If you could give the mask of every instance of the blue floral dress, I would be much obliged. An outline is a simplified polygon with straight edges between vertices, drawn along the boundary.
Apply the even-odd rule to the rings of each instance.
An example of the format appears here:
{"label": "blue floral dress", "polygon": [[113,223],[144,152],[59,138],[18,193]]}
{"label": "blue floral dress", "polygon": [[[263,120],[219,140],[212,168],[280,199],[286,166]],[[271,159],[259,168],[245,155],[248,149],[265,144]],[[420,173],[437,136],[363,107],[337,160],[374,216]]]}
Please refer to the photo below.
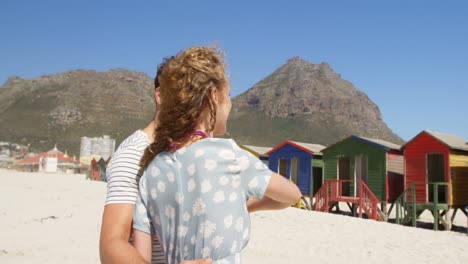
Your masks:
{"label": "blue floral dress", "polygon": [[140,180],[139,189],[140,195],[136,205],[133,227],[141,231],[158,236],[165,252],[167,264],[178,263],[184,260],[189,260],[205,258],[212,258],[214,263],[241,263],[241,251],[248,243],[250,231],[250,220],[245,201],[250,197],[261,199],[264,194],[272,173],[264,163],[248,152],[242,149],[231,139],[206,138],[198,141],[187,147],[181,148],[173,153],[167,152],[160,153],[146,169],[144,174]]}

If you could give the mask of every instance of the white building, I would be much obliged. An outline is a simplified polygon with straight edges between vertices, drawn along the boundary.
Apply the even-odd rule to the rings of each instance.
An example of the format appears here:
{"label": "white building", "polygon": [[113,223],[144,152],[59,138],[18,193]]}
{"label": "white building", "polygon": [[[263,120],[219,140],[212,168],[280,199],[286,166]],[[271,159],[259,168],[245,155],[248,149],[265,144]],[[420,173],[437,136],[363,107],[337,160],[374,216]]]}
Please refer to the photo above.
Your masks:
{"label": "white building", "polygon": [[107,134],[102,137],[92,137],[94,138],[86,137],[81,137],[80,156],[80,162],[84,164],[89,164],[93,158],[97,160],[101,158],[101,157],[105,160],[112,156],[115,150],[115,139],[110,138]]}

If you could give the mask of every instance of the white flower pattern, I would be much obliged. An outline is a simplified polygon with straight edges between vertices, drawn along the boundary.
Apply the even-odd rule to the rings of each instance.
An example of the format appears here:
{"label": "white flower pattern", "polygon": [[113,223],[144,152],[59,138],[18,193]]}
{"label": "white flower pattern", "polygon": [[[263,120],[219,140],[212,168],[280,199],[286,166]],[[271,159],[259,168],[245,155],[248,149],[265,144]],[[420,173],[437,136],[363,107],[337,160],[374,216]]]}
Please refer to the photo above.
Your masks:
{"label": "white flower pattern", "polygon": [[233,215],[231,214],[227,216],[224,219],[224,224],[226,229],[229,229],[232,225],[233,219]]}
{"label": "white flower pattern", "polygon": [[258,178],[255,178],[251,180],[248,185],[249,188],[252,189],[256,188],[258,185]]}
{"label": "white flower pattern", "polygon": [[192,212],[192,214],[196,216],[200,216],[204,214],[205,213],[206,205],[203,201],[202,199],[198,198],[193,205]]}
{"label": "white flower pattern", "polygon": [[260,170],[266,169],[265,168],[265,164],[263,162],[259,161],[258,160],[255,164],[255,169]]}
{"label": "white flower pattern", "polygon": [[232,192],[229,196],[229,201],[232,202],[236,201],[237,199],[237,193],[236,192]]}
{"label": "white flower pattern", "polygon": [[217,164],[216,160],[212,159],[209,159],[205,160],[204,168],[209,171],[211,171],[215,169],[217,165]]}
{"label": "white flower pattern", "polygon": [[186,212],[183,214],[183,220],[187,222],[188,220],[189,222],[191,215],[190,217],[190,213]]}
{"label": "white flower pattern", "polygon": [[216,203],[220,203],[224,201],[225,199],[224,192],[222,191],[218,191],[214,193],[213,202]]}
{"label": "white flower pattern", "polygon": [[211,236],[216,230],[216,223],[206,220],[205,222],[200,225],[200,231],[203,235],[204,238],[207,238]]}
{"label": "white flower pattern", "polygon": [[190,179],[188,182],[187,187],[188,192],[192,192],[195,189],[196,185],[195,181],[194,179]]}
{"label": "white flower pattern", "polygon": [[178,236],[180,237],[184,237],[186,236],[188,231],[188,227],[184,225],[179,225],[178,230]]}
{"label": "white flower pattern", "polygon": [[157,197],[157,193],[156,188],[151,188],[150,193],[152,199],[156,199]]}
{"label": "white flower pattern", "polygon": [[204,180],[201,184],[201,193],[206,193],[210,191],[211,191],[212,187],[212,186],[209,180]]}
{"label": "white flower pattern", "polygon": [[[178,150],[174,153],[164,153],[154,159],[140,180],[140,197],[137,202],[134,219],[134,224],[148,231],[151,225],[158,231],[169,249],[176,249],[170,257],[177,260],[194,258],[194,254],[201,256],[208,257],[214,254],[230,256],[219,260],[215,263],[240,263],[240,250],[249,239],[250,225],[247,211],[232,211],[233,206],[245,205],[246,195],[261,199],[272,173],[265,164],[246,151],[239,148],[233,140],[227,139],[208,139]],[[183,249],[178,248],[179,241],[187,239]]]}
{"label": "white flower pattern", "polygon": [[182,193],[178,192],[175,194],[175,200],[178,204],[182,204],[184,200],[184,195]]}
{"label": "white flower pattern", "polygon": [[158,183],[157,187],[160,192],[165,192],[166,186],[167,185],[163,182],[162,181],[158,182]]}
{"label": "white flower pattern", "polygon": [[173,172],[171,171],[166,174],[166,175],[169,181],[170,182],[174,182],[175,178],[175,176]]}
{"label": "white flower pattern", "polygon": [[216,249],[220,247],[220,245],[223,243],[224,237],[219,235],[217,236],[215,236],[212,241],[211,245]]}
{"label": "white flower pattern", "polygon": [[236,221],[235,226],[235,230],[239,232],[242,232],[244,224],[244,219],[243,217],[239,217]]}
{"label": "white flower pattern", "polygon": [[224,150],[222,150],[219,154],[220,157],[227,160],[231,160],[235,159],[235,155],[234,151],[226,149]]}
{"label": "white flower pattern", "polygon": [[197,158],[203,155],[204,155],[205,151],[202,149],[197,149],[195,153],[195,157]]}
{"label": "white flower pattern", "polygon": [[238,188],[241,182],[241,177],[238,175],[236,175],[232,177],[231,184],[232,188],[236,189],[237,188]]}
{"label": "white flower pattern", "polygon": [[239,162],[240,170],[245,171],[250,165],[250,161],[248,157],[249,156],[242,156],[239,160]]}
{"label": "white flower pattern", "polygon": [[159,176],[160,172],[159,168],[156,166],[152,166],[151,171],[151,176],[155,177]]}
{"label": "white flower pattern", "polygon": [[166,206],[165,209],[165,214],[169,219],[173,219],[175,216],[175,208],[171,206]]}
{"label": "white flower pattern", "polygon": [[225,176],[224,176],[220,177],[220,178],[218,182],[221,186],[225,186],[229,184],[229,178]]}
{"label": "white flower pattern", "polygon": [[234,240],[230,250],[232,254],[233,253],[236,252],[237,248],[237,242],[235,239],[235,242]]}
{"label": "white flower pattern", "polygon": [[195,164],[192,164],[187,167],[187,171],[190,176],[193,176],[194,175],[196,171],[196,167]]}

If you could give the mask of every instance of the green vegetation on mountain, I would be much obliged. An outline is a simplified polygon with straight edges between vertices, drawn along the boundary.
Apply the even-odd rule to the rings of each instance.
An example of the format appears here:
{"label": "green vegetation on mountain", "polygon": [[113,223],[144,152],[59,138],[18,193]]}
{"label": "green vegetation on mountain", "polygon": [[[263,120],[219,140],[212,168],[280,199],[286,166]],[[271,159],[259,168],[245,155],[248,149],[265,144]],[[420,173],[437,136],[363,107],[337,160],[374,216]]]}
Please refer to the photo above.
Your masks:
{"label": "green vegetation on mountain", "polygon": [[[136,129],[144,127],[153,116],[154,110],[154,93],[152,79],[144,73],[134,72],[123,69],[116,69],[106,72],[78,70],[30,79],[11,77],[0,89],[0,141],[8,141],[31,145],[33,150],[41,151],[50,149],[56,144],[62,150],[67,150],[72,155],[78,155],[81,136],[95,137],[106,134],[116,139],[118,144]],[[383,121],[379,109],[367,96],[337,74],[325,63],[315,65],[295,57],[247,91],[233,99],[233,107],[228,127],[230,135],[240,143],[263,146],[273,146],[287,139],[311,143],[331,144],[351,134],[383,139],[399,144],[404,142],[389,129]]]}

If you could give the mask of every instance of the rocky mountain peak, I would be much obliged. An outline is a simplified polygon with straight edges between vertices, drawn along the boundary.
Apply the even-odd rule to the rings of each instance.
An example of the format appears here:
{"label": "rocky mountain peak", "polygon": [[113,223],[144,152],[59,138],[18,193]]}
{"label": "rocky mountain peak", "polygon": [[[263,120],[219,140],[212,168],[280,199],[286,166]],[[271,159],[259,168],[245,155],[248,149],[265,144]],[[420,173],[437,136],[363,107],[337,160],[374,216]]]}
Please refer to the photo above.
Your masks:
{"label": "rocky mountain peak", "polygon": [[[299,57],[293,57],[267,77],[260,81],[247,91],[237,97],[233,101],[232,120],[242,119],[247,109],[261,113],[269,118],[279,118],[309,120],[334,124],[338,130],[340,126],[356,134],[377,137],[398,143],[402,140],[390,131],[383,121],[379,108],[369,99],[367,95],[354,87],[350,82],[343,79],[332,68],[326,61],[319,64],[312,64]],[[385,137],[379,136],[385,134]]]}

